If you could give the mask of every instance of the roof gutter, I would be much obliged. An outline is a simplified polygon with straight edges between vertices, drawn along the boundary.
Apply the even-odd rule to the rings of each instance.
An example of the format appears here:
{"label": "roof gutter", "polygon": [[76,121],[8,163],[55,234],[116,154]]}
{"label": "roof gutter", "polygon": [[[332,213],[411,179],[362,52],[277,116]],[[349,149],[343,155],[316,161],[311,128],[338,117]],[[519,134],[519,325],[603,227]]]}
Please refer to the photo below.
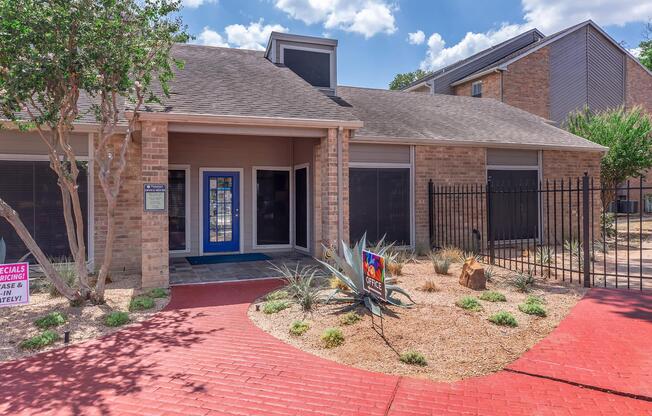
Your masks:
{"label": "roof gutter", "polygon": [[604,153],[608,151],[608,148],[600,145],[594,145],[590,147],[567,145],[527,144],[519,143],[497,142],[489,142],[458,140],[453,140],[430,138],[406,138],[402,137],[362,136],[358,135],[350,143],[388,144],[411,145],[434,145],[464,147],[476,147],[531,150],[548,150],[571,151],[597,152]]}
{"label": "roof gutter", "polygon": [[[100,123],[73,123],[73,132],[80,133],[94,133],[99,132],[100,127]],[[11,130],[18,130],[20,129],[15,123],[7,121],[0,121],[0,130],[4,129]],[[127,125],[116,125],[114,132],[117,133],[125,133],[127,130]],[[36,131],[36,128],[30,128],[29,131]]]}
{"label": "roof gutter", "polygon": [[[142,121],[150,120],[155,121],[182,122],[212,124],[220,124],[271,127],[292,127],[315,128],[334,128],[357,129],[363,127],[363,122],[359,120],[310,119],[273,117],[241,116],[171,113],[157,112],[158,113],[146,112],[139,112],[139,119]],[[126,111],[125,115],[128,119],[133,117],[133,111]]]}

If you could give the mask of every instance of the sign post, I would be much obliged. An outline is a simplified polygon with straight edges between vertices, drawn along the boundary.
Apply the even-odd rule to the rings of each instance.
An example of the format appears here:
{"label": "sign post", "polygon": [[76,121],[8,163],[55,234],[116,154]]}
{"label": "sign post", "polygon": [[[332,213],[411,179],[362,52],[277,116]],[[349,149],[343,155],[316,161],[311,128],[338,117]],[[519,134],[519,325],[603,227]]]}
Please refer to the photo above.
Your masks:
{"label": "sign post", "polygon": [[[365,250],[363,252],[363,286],[364,290],[382,301],[386,301],[385,272],[385,258],[379,255]],[[379,310],[378,316],[380,317],[380,333],[383,338],[384,336],[384,317],[383,319],[382,309],[378,308]],[[372,326],[378,333],[378,330],[373,317],[377,314],[372,310]]]}
{"label": "sign post", "polygon": [[29,304],[29,263],[15,263],[13,264],[0,264],[0,307],[6,307]]}

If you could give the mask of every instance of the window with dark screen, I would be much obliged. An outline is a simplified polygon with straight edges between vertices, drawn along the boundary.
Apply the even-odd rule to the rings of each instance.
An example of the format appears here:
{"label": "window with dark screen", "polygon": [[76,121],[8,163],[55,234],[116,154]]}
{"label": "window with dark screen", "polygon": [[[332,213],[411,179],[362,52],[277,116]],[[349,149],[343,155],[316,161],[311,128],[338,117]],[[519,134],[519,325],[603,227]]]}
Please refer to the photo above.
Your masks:
{"label": "window with dark screen", "polygon": [[329,53],[310,51],[295,49],[284,49],[283,56],[285,65],[302,78],[315,87],[331,88],[331,76],[330,72],[331,66],[330,62],[331,56]]}
{"label": "window with dark screen", "polygon": [[394,242],[398,245],[410,245],[410,172],[409,168],[351,168],[349,172],[350,224],[350,242],[358,241],[366,231],[368,241],[376,242],[386,235],[386,241]]}
{"label": "window with dark screen", "polygon": [[168,203],[169,225],[169,251],[183,251],[187,249],[186,234],[186,170],[171,169],[168,173],[168,184],[169,190]]}
{"label": "window with dark screen", "polygon": [[[61,192],[57,182],[57,176],[51,169],[48,161],[0,161],[0,196],[17,211],[21,219],[40,247],[48,257],[59,259],[63,257],[71,258],[63,213]],[[7,248],[6,262],[17,261],[29,252],[12,227],[4,218],[0,218],[0,238],[4,238]],[[85,230],[88,230],[87,217],[88,198],[87,173],[86,162],[79,162],[80,173],[78,179],[80,203]]]}
{"label": "window with dark screen", "polygon": [[256,170],[256,245],[285,245],[290,244],[290,172],[286,170]]}

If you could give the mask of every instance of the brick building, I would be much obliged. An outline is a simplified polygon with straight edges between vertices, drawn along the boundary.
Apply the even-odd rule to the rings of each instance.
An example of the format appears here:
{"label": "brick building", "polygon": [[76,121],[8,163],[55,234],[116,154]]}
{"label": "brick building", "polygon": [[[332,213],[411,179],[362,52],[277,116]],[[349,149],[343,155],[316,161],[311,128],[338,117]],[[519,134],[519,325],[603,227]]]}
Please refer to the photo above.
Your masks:
{"label": "brick building", "polygon": [[[344,87],[337,84],[337,40],[273,33],[265,52],[176,44],[172,54],[186,63],[172,82],[172,94],[162,107],[150,107],[140,115],[140,124],[130,148],[129,162],[118,204],[114,269],[141,273],[143,287],[167,286],[170,280],[169,259],[276,252],[300,252],[319,257],[323,247],[357,239],[365,232],[372,241],[387,234],[387,239],[409,247],[428,245],[427,183],[430,179],[438,183],[484,183],[491,170],[512,178],[514,172],[526,172],[541,180],[589,174],[597,177],[603,148],[557,128],[541,118],[495,100]],[[46,153],[36,134],[3,129],[0,133],[0,196],[15,207],[48,256],[67,256],[67,241],[55,175],[49,170]],[[96,132],[93,119],[80,118],[71,140],[87,172],[79,181],[88,231],[88,256],[90,268],[101,259],[105,221],[106,205],[97,180],[92,151]],[[17,260],[26,250],[4,219],[0,219],[0,234],[8,243],[8,261]],[[164,199],[151,198],[154,192],[165,192]],[[515,99],[523,92],[513,91]]]}

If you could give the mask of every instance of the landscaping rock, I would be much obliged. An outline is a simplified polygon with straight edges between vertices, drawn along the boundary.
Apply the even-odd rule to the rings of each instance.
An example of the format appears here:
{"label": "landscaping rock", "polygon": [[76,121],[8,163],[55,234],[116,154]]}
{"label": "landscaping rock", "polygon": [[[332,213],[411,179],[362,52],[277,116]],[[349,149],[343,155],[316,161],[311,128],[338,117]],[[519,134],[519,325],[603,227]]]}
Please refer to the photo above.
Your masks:
{"label": "landscaping rock", "polygon": [[459,280],[459,283],[464,286],[476,290],[482,290],[486,289],[486,279],[482,265],[478,261],[473,258],[470,258],[465,261],[463,265]]}

